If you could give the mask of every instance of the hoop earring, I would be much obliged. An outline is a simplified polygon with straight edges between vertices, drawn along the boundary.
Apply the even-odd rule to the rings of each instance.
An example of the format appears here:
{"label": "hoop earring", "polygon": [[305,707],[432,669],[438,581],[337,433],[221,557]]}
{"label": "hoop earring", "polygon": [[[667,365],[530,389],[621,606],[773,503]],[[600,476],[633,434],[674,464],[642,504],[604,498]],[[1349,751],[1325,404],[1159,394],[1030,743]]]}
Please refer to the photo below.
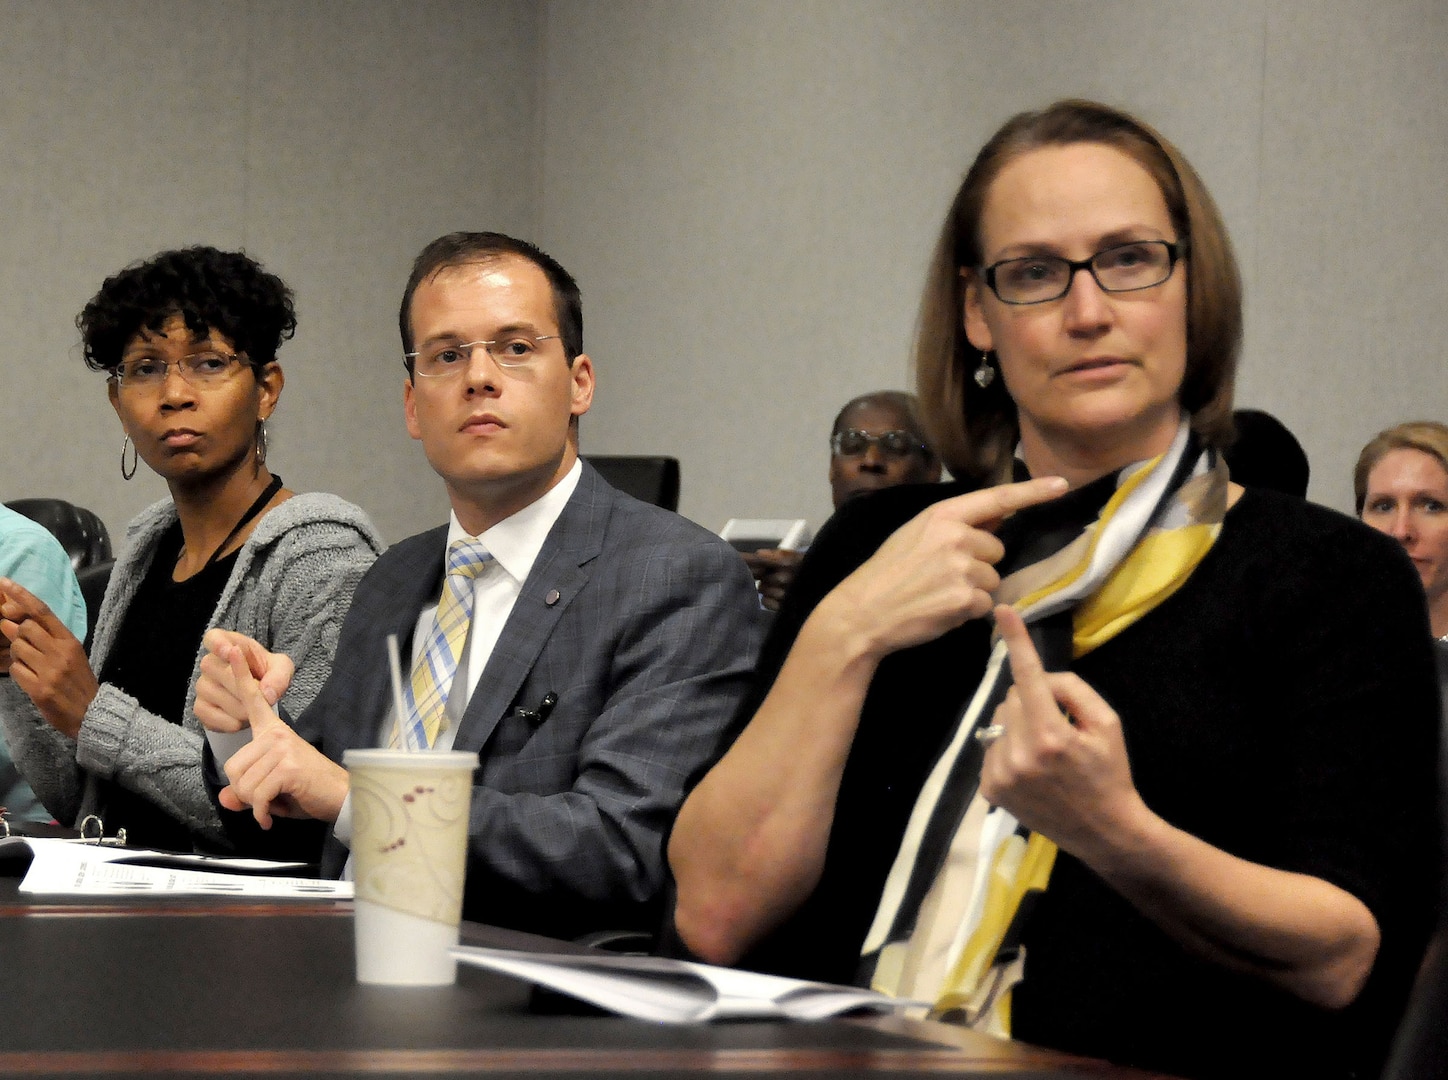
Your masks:
{"label": "hoop earring", "polygon": [[267,457],[268,444],[265,418],[258,421],[256,449],[256,461],[259,466],[265,466]]}
{"label": "hoop earring", "polygon": [[[138,464],[138,454],[128,434],[123,437],[120,468],[123,479],[129,481],[135,474]],[[129,449],[131,456],[131,463],[128,471],[126,463],[126,456]]]}
{"label": "hoop earring", "polygon": [[980,362],[974,373],[974,380],[980,389],[985,390],[995,381],[996,373],[994,366],[990,362],[990,354],[982,350]]}

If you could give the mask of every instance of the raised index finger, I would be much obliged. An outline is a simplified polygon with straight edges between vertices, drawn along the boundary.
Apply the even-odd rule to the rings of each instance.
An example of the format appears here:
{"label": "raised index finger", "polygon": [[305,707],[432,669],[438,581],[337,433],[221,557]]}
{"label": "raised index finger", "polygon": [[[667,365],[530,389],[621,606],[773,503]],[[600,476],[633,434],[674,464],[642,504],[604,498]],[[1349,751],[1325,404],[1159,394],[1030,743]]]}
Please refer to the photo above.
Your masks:
{"label": "raised index finger", "polygon": [[996,625],[1007,647],[1013,682],[1021,696],[1027,717],[1039,715],[1036,710],[1043,708],[1058,712],[1054,695],[1046,676],[1046,672],[1024,622],[1018,613],[1008,605],[1000,604],[994,610]]}
{"label": "raised index finger", "polygon": [[991,529],[1002,520],[1018,510],[1057,498],[1066,492],[1069,483],[1062,477],[1042,477],[1025,481],[999,485],[943,500],[936,506],[967,524],[976,527]]}
{"label": "raised index finger", "polygon": [[260,684],[252,674],[241,648],[232,648],[228,660],[239,701],[246,711],[248,722],[254,733],[258,733],[268,727],[283,723],[263,694]]}

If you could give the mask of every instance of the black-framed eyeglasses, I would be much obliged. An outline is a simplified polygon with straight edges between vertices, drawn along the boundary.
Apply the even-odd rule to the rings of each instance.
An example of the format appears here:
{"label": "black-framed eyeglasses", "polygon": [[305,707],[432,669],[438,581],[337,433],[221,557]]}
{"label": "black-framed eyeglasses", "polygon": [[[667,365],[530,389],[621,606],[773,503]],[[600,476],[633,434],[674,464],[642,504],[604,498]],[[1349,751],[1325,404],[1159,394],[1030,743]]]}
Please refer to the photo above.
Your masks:
{"label": "black-framed eyeglasses", "polygon": [[481,340],[464,343],[445,343],[431,345],[421,350],[404,354],[404,364],[411,373],[424,378],[444,378],[454,376],[470,367],[474,348],[481,346],[501,369],[525,368],[540,355],[540,342],[559,339],[559,335],[531,335],[520,333],[513,333],[493,340]]}
{"label": "black-framed eyeglasses", "polygon": [[987,285],[1002,302],[1015,305],[1037,304],[1060,299],[1070,291],[1078,270],[1088,270],[1100,288],[1109,293],[1132,292],[1160,285],[1170,278],[1176,265],[1187,253],[1187,241],[1143,240],[1109,247],[1084,260],[1069,260],[1058,256],[1040,255],[1003,260],[979,270]]}
{"label": "black-framed eyeglasses", "polygon": [[830,443],[833,454],[842,457],[856,457],[864,454],[870,446],[877,446],[882,454],[890,457],[903,458],[915,453],[929,453],[927,445],[911,432],[900,430],[892,430],[875,435],[858,429],[845,429],[831,435]]}
{"label": "black-framed eyeglasses", "polygon": [[153,357],[142,357],[121,361],[111,375],[123,390],[140,390],[157,389],[164,385],[173,366],[186,382],[197,388],[205,388],[218,385],[228,380],[238,367],[249,363],[243,357],[214,350],[209,350],[170,360]]}

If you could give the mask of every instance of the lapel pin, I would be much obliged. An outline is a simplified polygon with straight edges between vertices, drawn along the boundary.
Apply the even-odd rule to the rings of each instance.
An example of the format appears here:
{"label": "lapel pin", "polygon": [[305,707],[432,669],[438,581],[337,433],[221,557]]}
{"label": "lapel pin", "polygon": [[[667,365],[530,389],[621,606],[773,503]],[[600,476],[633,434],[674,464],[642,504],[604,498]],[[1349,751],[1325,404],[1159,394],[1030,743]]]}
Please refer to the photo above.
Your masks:
{"label": "lapel pin", "polygon": [[550,607],[556,604],[560,599],[560,593],[556,588],[548,592],[545,598],[545,604]]}

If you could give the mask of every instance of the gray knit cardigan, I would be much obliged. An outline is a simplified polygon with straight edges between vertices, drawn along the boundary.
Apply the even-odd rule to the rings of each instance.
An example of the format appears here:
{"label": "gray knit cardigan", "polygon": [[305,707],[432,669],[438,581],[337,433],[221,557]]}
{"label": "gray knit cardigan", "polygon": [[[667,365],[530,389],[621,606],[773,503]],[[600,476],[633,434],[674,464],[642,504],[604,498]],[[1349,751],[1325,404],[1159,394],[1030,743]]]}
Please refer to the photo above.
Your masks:
{"label": "gray knit cardigan", "polygon": [[[359,580],[385,546],[361,509],[331,494],[297,494],[262,516],[241,550],[209,624],[245,634],[294,660],[296,673],[281,703],[296,717],[319,691],[329,672],[339,630]],[[64,736],[44,720],[28,697],[8,679],[0,679],[0,718],[14,761],[48,810],[61,822],[77,823],[88,814],[105,814],[99,780],[111,780],[145,797],[204,838],[224,844],[225,836],[201,775],[203,731],[193,712],[196,679],[204,650],[199,647],[181,724],[143,710],[133,698],[114,686],[103,683],[84,716],[77,741]],[[125,613],[149,567],[160,535],[177,517],[174,505],[168,498],[149,507],[128,525],[126,547],[114,567],[96,624],[90,658],[92,670],[99,672],[113,646]]]}

